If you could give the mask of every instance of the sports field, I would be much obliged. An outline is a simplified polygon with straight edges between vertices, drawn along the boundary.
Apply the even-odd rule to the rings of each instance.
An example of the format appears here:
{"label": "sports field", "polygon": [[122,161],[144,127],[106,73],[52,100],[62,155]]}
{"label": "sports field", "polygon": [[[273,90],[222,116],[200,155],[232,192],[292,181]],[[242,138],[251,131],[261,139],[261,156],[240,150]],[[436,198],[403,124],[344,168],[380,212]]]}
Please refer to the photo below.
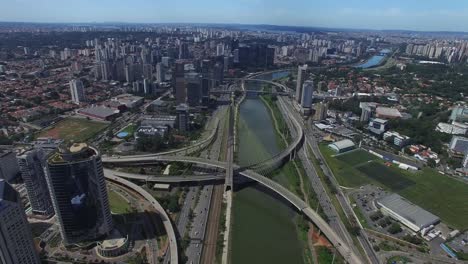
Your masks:
{"label": "sports field", "polygon": [[50,137],[56,139],[63,139],[67,141],[80,142],[86,141],[108,126],[108,124],[89,120],[85,119],[73,118],[66,118],[57,123],[53,127],[39,133],[37,137]]}
{"label": "sports field", "polygon": [[377,159],[368,156],[369,154],[359,150],[337,156],[325,145],[320,145],[320,149],[333,172],[340,185],[348,187],[358,187],[367,184],[374,184],[401,195],[416,204],[440,217],[442,221],[455,228],[464,230],[468,228],[468,207],[465,202],[468,201],[468,185],[444,175],[439,174],[438,172],[430,168],[425,168],[417,172],[405,171],[398,168],[394,165],[386,166],[381,159]]}

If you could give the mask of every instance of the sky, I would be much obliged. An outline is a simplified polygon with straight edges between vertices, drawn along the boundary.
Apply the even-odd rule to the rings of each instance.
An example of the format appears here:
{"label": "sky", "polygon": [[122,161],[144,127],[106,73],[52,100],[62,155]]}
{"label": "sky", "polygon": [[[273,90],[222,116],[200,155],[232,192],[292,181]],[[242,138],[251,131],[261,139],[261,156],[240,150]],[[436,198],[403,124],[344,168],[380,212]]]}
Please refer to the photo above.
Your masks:
{"label": "sky", "polygon": [[340,28],[371,29],[393,29],[435,31],[468,31],[468,0],[320,0],[166,0],[0,0],[0,21],[37,22],[122,22],[149,23],[226,23],[283,25]]}

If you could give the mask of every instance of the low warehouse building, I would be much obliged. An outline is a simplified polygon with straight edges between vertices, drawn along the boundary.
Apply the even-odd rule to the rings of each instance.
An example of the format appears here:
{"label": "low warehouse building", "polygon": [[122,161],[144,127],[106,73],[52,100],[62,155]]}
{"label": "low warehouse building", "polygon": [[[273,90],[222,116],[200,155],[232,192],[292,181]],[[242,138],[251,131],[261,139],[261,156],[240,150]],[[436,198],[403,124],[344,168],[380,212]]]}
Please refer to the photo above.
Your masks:
{"label": "low warehouse building", "polygon": [[441,220],[438,217],[414,204],[397,194],[392,194],[377,200],[378,207],[379,205],[383,213],[390,216],[396,220],[400,222],[415,232],[419,232],[421,229],[437,223]]}
{"label": "low warehouse building", "polygon": [[348,139],[343,140],[339,141],[338,141],[328,145],[331,149],[338,153],[342,153],[348,151],[349,151],[355,148],[355,146],[354,142]]}
{"label": "low warehouse building", "polygon": [[104,121],[109,121],[115,118],[119,113],[119,111],[114,109],[103,106],[91,106],[91,107],[79,109],[77,112],[80,115],[91,118],[92,119]]}

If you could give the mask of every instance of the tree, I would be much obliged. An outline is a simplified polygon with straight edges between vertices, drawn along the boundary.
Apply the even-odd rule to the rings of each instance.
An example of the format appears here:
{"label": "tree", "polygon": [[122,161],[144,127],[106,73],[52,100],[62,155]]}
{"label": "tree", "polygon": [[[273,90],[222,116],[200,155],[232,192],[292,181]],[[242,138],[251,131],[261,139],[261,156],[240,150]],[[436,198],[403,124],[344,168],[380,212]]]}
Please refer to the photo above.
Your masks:
{"label": "tree", "polygon": [[176,196],[171,196],[169,200],[168,207],[167,207],[170,212],[177,212],[181,209],[180,208],[178,201],[178,197]]}
{"label": "tree", "polygon": [[388,232],[391,232],[389,233],[394,234],[398,233],[402,231],[401,226],[399,223],[394,223],[389,227]]}
{"label": "tree", "polygon": [[429,160],[428,158],[427,164],[429,167],[433,168],[437,167],[435,166],[437,165],[435,160],[431,158]]}

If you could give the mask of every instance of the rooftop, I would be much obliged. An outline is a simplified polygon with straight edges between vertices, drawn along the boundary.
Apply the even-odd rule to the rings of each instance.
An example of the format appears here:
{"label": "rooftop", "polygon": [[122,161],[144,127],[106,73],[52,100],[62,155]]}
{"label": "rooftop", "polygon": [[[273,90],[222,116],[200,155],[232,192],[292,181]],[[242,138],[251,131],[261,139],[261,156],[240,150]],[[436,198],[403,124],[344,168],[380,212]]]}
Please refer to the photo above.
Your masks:
{"label": "rooftop", "polygon": [[391,194],[376,201],[381,205],[384,206],[407,220],[412,223],[419,227],[423,227],[435,222],[439,221],[438,217],[416,205],[415,205],[404,198],[397,194]]}
{"label": "rooftop", "polygon": [[114,109],[103,106],[90,106],[92,107],[84,108],[77,111],[80,113],[87,114],[100,117],[107,117],[116,114],[116,112]]}
{"label": "rooftop", "polygon": [[450,143],[450,150],[454,152],[465,153],[468,149],[468,138],[458,136],[454,136],[456,137],[453,137]]}
{"label": "rooftop", "polygon": [[338,141],[334,143],[330,144],[333,145],[334,145],[339,149],[343,149],[351,147],[354,147],[355,146],[354,142],[348,139],[343,139],[345,140]]}
{"label": "rooftop", "polygon": [[398,109],[386,107],[377,107],[376,110],[376,114],[378,115],[392,117],[402,117],[402,116]]}

